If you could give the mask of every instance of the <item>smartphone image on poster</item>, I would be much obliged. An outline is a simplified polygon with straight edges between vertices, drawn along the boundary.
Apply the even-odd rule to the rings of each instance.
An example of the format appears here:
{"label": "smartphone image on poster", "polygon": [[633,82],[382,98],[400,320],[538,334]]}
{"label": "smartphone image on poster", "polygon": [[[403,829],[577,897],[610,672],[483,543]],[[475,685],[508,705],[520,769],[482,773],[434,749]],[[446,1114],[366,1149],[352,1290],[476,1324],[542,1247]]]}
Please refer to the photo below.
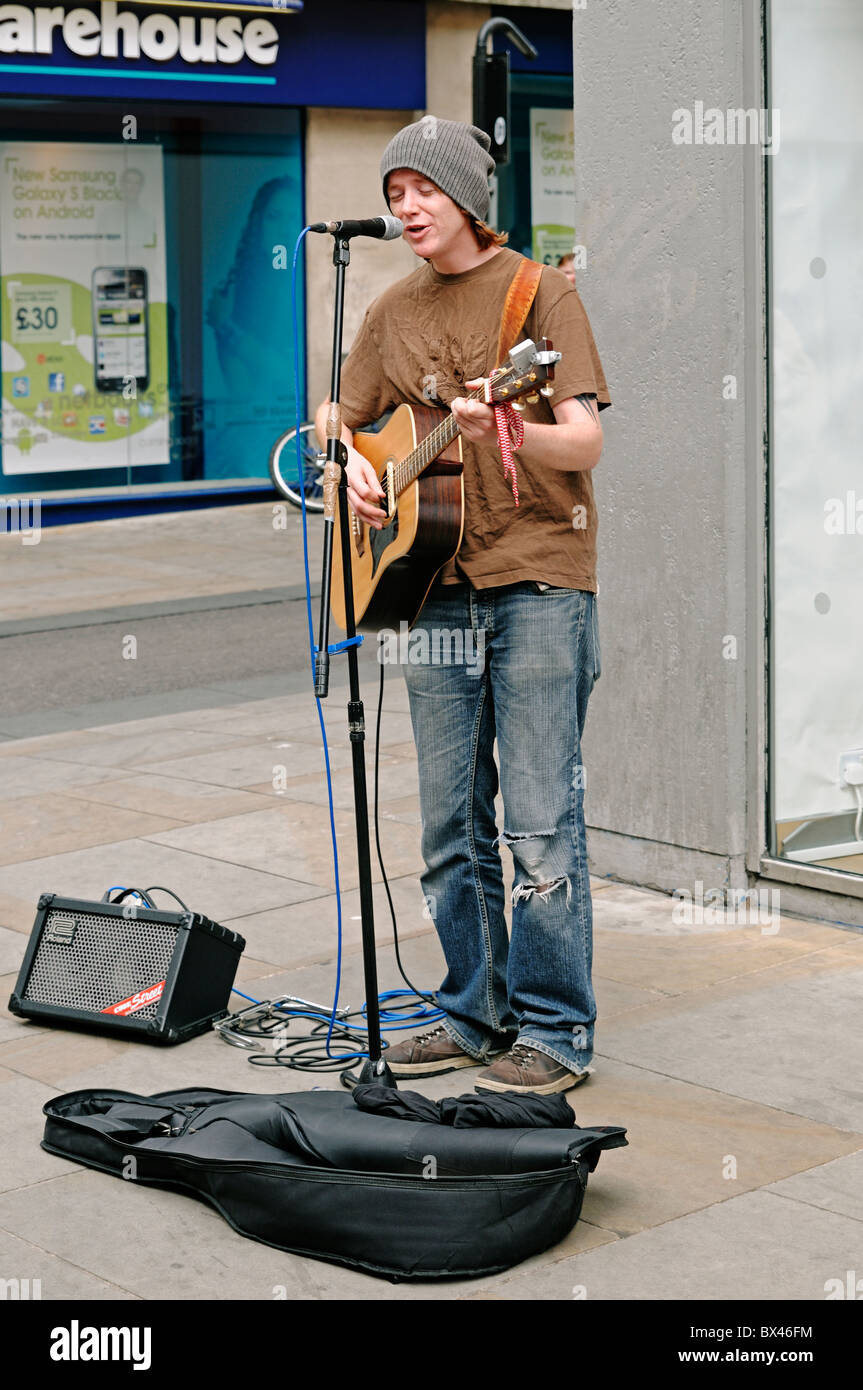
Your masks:
{"label": "smartphone image on poster", "polygon": [[137,390],[146,390],[149,383],[148,307],[147,272],[143,267],[97,267],[92,273],[92,296],[95,388],[101,393],[121,392],[132,378]]}

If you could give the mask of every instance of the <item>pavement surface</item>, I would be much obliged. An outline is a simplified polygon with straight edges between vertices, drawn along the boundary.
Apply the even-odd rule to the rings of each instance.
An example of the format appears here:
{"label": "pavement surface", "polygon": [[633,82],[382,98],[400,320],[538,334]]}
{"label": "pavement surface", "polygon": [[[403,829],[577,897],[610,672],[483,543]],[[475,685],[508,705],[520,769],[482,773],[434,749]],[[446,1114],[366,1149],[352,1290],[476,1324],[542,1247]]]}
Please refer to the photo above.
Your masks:
{"label": "pavement surface", "polygon": [[[40,1280],[43,1299],[412,1300],[732,1299],[819,1300],[861,1266],[863,1221],[863,1049],[863,933],[777,915],[770,922],[686,924],[669,896],[594,878],[597,1041],[592,1076],[569,1096],[580,1124],[626,1125],[630,1146],[601,1155],[577,1226],[558,1246],[497,1277],[442,1284],[398,1285],[260,1245],[236,1235],[215,1211],[187,1197],[86,1170],[40,1150],[43,1103],[66,1090],[105,1086],[145,1093],[196,1085],[259,1093],[338,1085],[337,1077],[258,1068],[212,1033],[167,1050],[0,1017],[0,1278]],[[0,998],[9,999],[42,891],[96,899],[113,883],[165,883],[193,906],[246,937],[237,986],[259,1000],[287,993],[325,1002],[333,992],[336,914],[321,736],[300,647],[284,649],[289,631],[305,640],[297,517],[275,530],[269,504],[46,530],[35,547],[1,536],[4,588],[0,659]],[[398,671],[389,667],[382,722],[380,807],[384,850],[407,972],[422,989],[439,985],[444,965],[420,892],[418,789],[406,693]],[[326,710],[343,886],[344,949],[342,1001],[358,1007],[364,993],[343,668],[336,670]],[[400,986],[380,872],[374,867],[380,988]],[[469,1070],[408,1085],[434,1098],[470,1090],[478,1073]],[[363,653],[367,724],[377,696],[377,663]],[[89,658],[90,679],[65,676],[77,653]],[[122,637],[138,636],[138,657],[124,658]],[[311,547],[317,570],[320,522]]]}

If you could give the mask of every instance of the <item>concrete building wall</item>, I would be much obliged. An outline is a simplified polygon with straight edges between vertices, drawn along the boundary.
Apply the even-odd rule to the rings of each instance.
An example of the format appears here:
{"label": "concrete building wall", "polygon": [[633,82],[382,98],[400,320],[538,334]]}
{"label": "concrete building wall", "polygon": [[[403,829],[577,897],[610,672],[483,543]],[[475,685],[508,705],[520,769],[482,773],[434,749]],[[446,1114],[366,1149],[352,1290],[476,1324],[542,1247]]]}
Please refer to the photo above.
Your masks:
{"label": "concrete building wall", "polygon": [[754,759],[763,759],[757,719],[751,717],[747,746],[747,663],[760,660],[756,564],[746,525],[759,526],[757,480],[764,456],[757,430],[764,376],[759,366],[762,285],[750,238],[761,225],[757,178],[750,177],[761,152],[736,145],[677,145],[672,140],[672,114],[677,108],[761,106],[745,88],[758,86],[757,62],[746,68],[744,4],[731,0],[707,6],[682,6],[675,0],[616,0],[574,10],[577,242],[586,247],[587,265],[577,276],[609,382],[614,409],[604,413],[605,452],[594,476],[600,520],[600,623],[603,674],[593,696],[585,742],[590,856],[597,872],[667,889],[693,884],[742,886],[746,881],[746,814]]}
{"label": "concrete building wall", "polygon": [[[380,157],[390,138],[413,117],[413,112],[312,108],[307,111],[306,140],[306,218],[308,222],[344,217],[361,218],[385,214],[378,172]],[[308,413],[329,394],[334,284],[331,237],[310,235],[306,238],[307,332]],[[385,243],[359,237],[351,245],[351,261],[346,278],[344,346],[348,350],[369,302],[395,280],[412,270],[416,257],[402,241]]]}
{"label": "concrete building wall", "polygon": [[[389,139],[403,126],[426,112],[311,108],[306,115],[306,215],[309,222],[344,216],[376,216],[385,211],[378,174],[380,157]],[[492,12],[490,6],[451,0],[429,0],[427,7],[427,111],[452,119],[471,120],[471,63],[478,30]],[[307,356],[309,413],[329,391],[334,276],[329,239],[317,237],[307,249]],[[352,246],[345,305],[344,346],[348,350],[368,304],[389,285],[417,267],[416,257],[404,243],[381,243],[359,238]]]}
{"label": "concrete building wall", "polygon": [[472,63],[478,31],[491,15],[491,6],[460,0],[427,0],[427,104],[429,112],[454,120],[472,121]]}

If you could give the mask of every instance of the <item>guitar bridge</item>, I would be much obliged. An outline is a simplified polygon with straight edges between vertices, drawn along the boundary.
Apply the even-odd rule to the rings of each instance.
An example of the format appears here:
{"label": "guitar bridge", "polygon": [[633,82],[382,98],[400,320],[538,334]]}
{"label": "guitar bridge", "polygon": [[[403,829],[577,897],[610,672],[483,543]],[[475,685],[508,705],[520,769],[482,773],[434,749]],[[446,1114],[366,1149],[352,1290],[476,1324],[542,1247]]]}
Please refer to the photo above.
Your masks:
{"label": "guitar bridge", "polygon": [[350,523],[352,536],[357,554],[361,556],[364,552],[365,546],[362,525],[358,516],[354,510],[350,507]]}

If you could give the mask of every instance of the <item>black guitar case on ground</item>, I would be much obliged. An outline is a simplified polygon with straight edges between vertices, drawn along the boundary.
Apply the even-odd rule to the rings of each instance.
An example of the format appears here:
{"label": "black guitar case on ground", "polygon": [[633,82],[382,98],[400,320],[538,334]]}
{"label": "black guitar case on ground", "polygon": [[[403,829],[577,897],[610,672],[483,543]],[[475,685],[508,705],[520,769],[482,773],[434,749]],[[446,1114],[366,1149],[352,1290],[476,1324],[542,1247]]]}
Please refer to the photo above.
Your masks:
{"label": "black guitar case on ground", "polygon": [[200,1088],[142,1096],[115,1090],[83,1090],[56,1097],[43,1106],[46,1122],[42,1147],[55,1154],[118,1176],[193,1192],[211,1202],[237,1232],[283,1250],[398,1279],[488,1275],[498,1272],[561,1241],[579,1218],[588,1177],[603,1150],[627,1144],[624,1128],[462,1128],[371,1114],[358,1108],[351,1093],[320,1091],[273,1095],[237,1093]]}

